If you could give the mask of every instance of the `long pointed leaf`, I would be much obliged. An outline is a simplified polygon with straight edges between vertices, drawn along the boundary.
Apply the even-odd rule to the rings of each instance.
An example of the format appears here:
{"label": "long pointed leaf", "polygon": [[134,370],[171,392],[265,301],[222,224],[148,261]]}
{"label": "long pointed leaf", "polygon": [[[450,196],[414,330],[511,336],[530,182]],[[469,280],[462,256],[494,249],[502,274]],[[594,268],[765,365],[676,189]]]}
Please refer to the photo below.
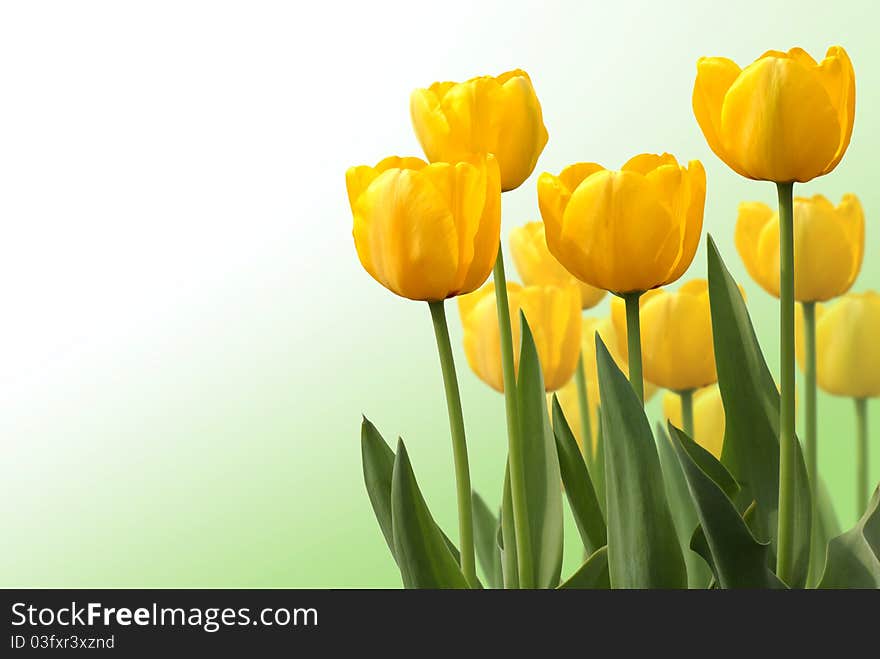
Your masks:
{"label": "long pointed leaf", "polygon": [[506,589],[514,589],[519,588],[519,579],[515,529],[514,525],[512,499],[509,474],[509,463],[506,463],[504,484],[503,488],[501,518],[496,539],[499,547],[501,558],[503,582]]}
{"label": "long pointed leaf", "polygon": [[543,379],[536,346],[525,315],[521,313],[522,339],[517,386],[517,397],[519,410],[527,504],[535,585],[539,588],[554,588],[558,585],[561,571],[563,550],[563,526],[561,477],[554,437],[549,421]]}
{"label": "long pointed leaf", "polygon": [[666,495],[658,454],[652,433],[641,403],[597,334],[596,343],[603,431],[605,444],[608,550],[610,581],[613,588],[687,588],[687,577],[685,565]]}
{"label": "long pointed leaf", "polygon": [[[376,517],[393,558],[394,549],[391,507],[392,474],[395,457],[394,451],[390,448],[373,423],[364,417],[362,423],[362,456],[365,485]],[[459,552],[452,541],[441,530],[444,540],[457,562],[461,562]]]}
{"label": "long pointed leaf", "polygon": [[[697,533],[692,544],[696,552],[703,553],[707,547],[711,555],[711,565],[721,588],[779,588],[784,586],[767,566],[767,555],[768,545],[760,543],[753,535],[731,500],[719,484],[699,466],[695,454],[702,463],[704,457],[696,452],[700,447],[682,432],[670,424],[669,428],[670,438],[680,463],[697,510],[703,532],[701,540]],[[698,542],[706,542],[702,548]]]}
{"label": "long pointed leaf", "polygon": [[[753,500],[757,502],[755,523],[762,537],[771,538],[771,551],[775,551],[779,484],[779,394],[762,354],[741,293],[723,262],[713,241],[708,237],[708,278],[715,353],[719,387],[725,411],[725,433],[721,461],[743,488],[737,503],[741,509]],[[794,548],[793,588],[805,586],[809,567],[811,511],[809,482],[799,442],[796,442],[795,477]]]}
{"label": "long pointed leaf", "polygon": [[588,556],[607,544],[606,526],[588,469],[579,450],[576,440],[565,417],[557,397],[553,395],[553,426],[562,478],[566,494],[585,548]]}
{"label": "long pointed leaf", "polygon": [[658,424],[656,432],[659,458],[672,514],[688,572],[688,587],[692,589],[704,589],[711,579],[711,571],[707,566],[707,561],[691,548],[691,539],[699,524],[699,519],[680,465],[670,440],[662,425]]}
{"label": "long pointed leaf", "polygon": [[503,580],[500,551],[497,542],[498,521],[484,501],[477,493],[473,491],[473,504],[474,524],[475,546],[478,559],[483,570],[486,581],[490,588],[503,588]]}
{"label": "long pointed leaf", "polygon": [[445,540],[429,511],[416,481],[404,443],[400,440],[397,447],[392,478],[391,498],[392,520],[395,553],[405,588],[468,588],[467,582]]}
{"label": "long pointed leaf", "polygon": [[828,546],[827,559],[824,573],[818,588],[880,588],[880,487],[874,493],[864,514],[855,527],[832,540]]}
{"label": "long pointed leaf", "polygon": [[607,553],[607,547],[603,546],[590,555],[572,576],[557,588],[561,589],[610,589]]}

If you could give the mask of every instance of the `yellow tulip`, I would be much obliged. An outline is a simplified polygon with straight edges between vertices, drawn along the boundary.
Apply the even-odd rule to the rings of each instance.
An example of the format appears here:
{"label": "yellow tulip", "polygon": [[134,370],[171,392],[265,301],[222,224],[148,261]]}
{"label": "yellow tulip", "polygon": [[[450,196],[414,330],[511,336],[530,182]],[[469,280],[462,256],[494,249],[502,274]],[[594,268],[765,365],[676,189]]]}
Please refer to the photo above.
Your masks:
{"label": "yellow tulip", "polygon": [[[600,399],[595,343],[595,334],[599,335],[618,367],[628,378],[628,367],[625,340],[621,343],[611,318],[606,316],[602,318],[584,317],[582,324],[582,351],[590,414],[591,439],[594,455],[596,448],[598,421],[598,407]],[[580,419],[581,419],[576,382],[573,378],[557,392],[564,414],[579,444],[583,447],[583,439]],[[649,401],[656,392],[656,387],[650,383],[644,382],[645,401]]]}
{"label": "yellow tulip", "polygon": [[[816,368],[818,385],[824,390],[835,395],[857,398],[880,397],[880,340],[880,295],[872,291],[862,293],[847,293],[831,305],[816,305],[816,341],[817,355]],[[802,322],[799,322],[798,340],[796,346],[798,362],[803,370],[805,357],[802,337]]]}
{"label": "yellow tulip", "polygon": [[[698,390],[693,394],[694,440],[720,460],[723,444],[725,425],[725,416],[723,404],[717,383]],[[683,421],[680,395],[668,391],[663,397],[663,415],[674,425],[679,428],[683,428]]]}
{"label": "yellow tulip", "polygon": [[690,265],[699,242],[702,226],[706,185],[704,168],[698,160],[691,161],[687,167],[681,167],[671,154],[643,154],[630,159],[619,171],[610,171],[594,163],[579,163],[566,168],[557,176],[545,172],[538,179],[539,205],[546,229],[546,240],[550,251],[566,269],[579,279],[595,287],[621,294],[652,289],[676,281]]}
{"label": "yellow tulip", "polygon": [[[794,263],[795,299],[802,302],[825,301],[843,294],[849,290],[860,270],[864,251],[864,214],[858,198],[852,194],[845,194],[836,209],[828,199],[819,194],[809,198],[800,197],[794,198]],[[735,235],[736,246],[750,275],[770,294],[779,298],[779,215],[767,205],[759,202],[740,203]]]}
{"label": "yellow tulip", "polygon": [[492,155],[452,164],[444,163],[428,164],[417,158],[386,158],[374,167],[365,166],[351,167],[345,175],[354,221],[353,235],[356,249],[362,265],[373,278],[397,295],[416,300],[436,301],[476,290],[487,279],[496,258],[500,236],[500,187],[498,167]]}
{"label": "yellow tulip", "polygon": [[[514,346],[519,345],[521,337],[519,314],[521,309],[529,324],[541,365],[546,391],[555,391],[572,378],[579,358],[581,322],[580,295],[576,287],[527,286],[523,287],[510,282],[507,287]],[[490,283],[476,292],[459,298],[459,310],[464,331],[464,348],[469,365],[481,379],[499,392],[504,392],[499,333],[494,284]],[[514,349],[514,366],[518,371],[519,353]]]}
{"label": "yellow tulip", "polygon": [[521,278],[526,285],[545,285],[560,286],[577,285],[580,292],[582,309],[593,308],[605,295],[605,291],[591,286],[577,279],[562,266],[550,252],[546,244],[544,224],[540,222],[530,222],[513,230],[510,235],[510,243],[513,259]]}
{"label": "yellow tulip", "polygon": [[462,160],[474,153],[493,153],[499,162],[502,190],[511,190],[520,186],[534,170],[537,160],[548,140],[548,134],[543,122],[542,110],[528,74],[521,70],[512,70],[496,77],[488,76],[477,77],[461,83],[449,82],[436,82],[426,89],[416,89],[411,96],[411,115],[416,135],[428,159],[433,162]]}
{"label": "yellow tulip", "polygon": [[[642,296],[640,300],[640,311],[643,371],[644,379],[661,387],[678,391],[700,388],[717,381],[707,280],[695,279],[687,282],[675,292],[656,290]],[[624,301],[616,297],[612,302],[612,316],[617,334],[623,341],[622,346],[626,346],[627,333]]]}
{"label": "yellow tulip", "polygon": [[843,48],[836,46],[828,49],[824,60],[819,64],[801,48],[793,48],[787,52],[769,51],[744,69],[729,59],[717,57],[702,57],[698,61],[692,100],[694,113],[708,144],[718,157],[739,174],[752,179],[780,182],[805,182],[831,171],[837,166],[847,149],[853,129],[855,102],[855,76],[849,57]]}

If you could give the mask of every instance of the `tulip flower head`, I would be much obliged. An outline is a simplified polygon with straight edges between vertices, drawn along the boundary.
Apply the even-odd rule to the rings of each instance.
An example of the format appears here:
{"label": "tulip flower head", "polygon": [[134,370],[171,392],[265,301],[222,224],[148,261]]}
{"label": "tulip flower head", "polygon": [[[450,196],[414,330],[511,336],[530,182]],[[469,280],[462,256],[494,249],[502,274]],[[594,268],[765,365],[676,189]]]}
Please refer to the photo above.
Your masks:
{"label": "tulip flower head", "polygon": [[[717,383],[697,390],[693,395],[694,435],[692,439],[720,460],[723,445],[725,426],[725,414],[722,400]],[[675,427],[682,428],[683,424],[683,418],[680,396],[672,392],[667,392],[663,399],[663,414]]]}
{"label": "tulip flower head", "polygon": [[[677,391],[701,388],[717,381],[710,307],[709,303],[708,282],[703,279],[695,279],[687,282],[676,291],[656,290],[643,295],[640,300],[641,335],[644,379],[658,386]],[[616,297],[612,302],[612,316],[618,337],[622,337],[625,347],[627,334],[624,301]]]}
{"label": "tulip flower head", "polygon": [[718,157],[736,172],[748,178],[782,183],[807,181],[832,171],[841,160],[849,144],[853,128],[855,104],[855,77],[850,59],[843,47],[835,46],[828,49],[825,59],[818,63],[801,48],[793,48],[787,52],[769,51],[744,69],[729,59],[718,57],[704,57],[698,60],[692,100],[694,113],[708,144]]}
{"label": "tulip flower head", "polygon": [[646,291],[675,281],[683,274],[693,259],[701,235],[706,187],[705,171],[699,161],[691,161],[687,167],[681,167],[671,154],[642,154],[631,159],[618,171],[610,171],[595,163],[579,163],[566,168],[557,176],[545,172],[538,179],[539,205],[545,226],[548,249],[565,268],[580,280],[596,287],[619,294]]}
{"label": "tulip flower head", "polygon": [[544,223],[540,222],[530,222],[513,230],[510,235],[510,245],[514,262],[522,280],[527,285],[542,285],[561,286],[576,285],[580,292],[582,309],[593,308],[605,296],[605,291],[580,281],[565,269],[550,252],[546,243]]}
{"label": "tulip flower head", "polygon": [[[545,391],[556,391],[572,378],[579,358],[581,325],[580,293],[576,287],[528,286],[524,287],[509,282],[507,288],[514,347],[521,341],[520,310],[525,314],[535,342],[543,374]],[[499,392],[504,392],[499,331],[494,284],[490,283],[476,292],[459,298],[459,310],[464,331],[464,348],[469,365],[482,380]],[[514,365],[518,372],[519,353],[514,349]]]}
{"label": "tulip flower head", "polygon": [[[880,295],[872,290],[864,293],[848,293],[831,304],[816,306],[817,384],[824,390],[834,395],[858,398],[867,398],[880,396]],[[805,360],[801,321],[796,346],[797,360],[803,369]]]}
{"label": "tulip flower head", "polygon": [[436,82],[427,88],[414,90],[411,97],[411,116],[416,135],[430,162],[462,160],[475,153],[493,153],[499,163],[502,190],[511,190],[520,186],[534,170],[537,160],[548,140],[548,134],[543,122],[542,110],[528,74],[518,69],[496,76],[481,76],[460,83],[450,82]]}
{"label": "tulip flower head", "polygon": [[[849,290],[860,271],[864,250],[865,232],[862,206],[855,195],[845,194],[837,208],[821,194],[808,198],[800,197],[794,198],[794,269],[795,299],[802,302],[825,301],[843,294]],[[745,202],[740,204],[735,236],[736,247],[750,275],[770,294],[779,297],[779,217],[777,212],[761,202]]]}
{"label": "tulip flower head", "polygon": [[345,175],[354,221],[353,235],[356,249],[362,265],[373,278],[396,294],[413,300],[436,301],[476,290],[487,279],[496,258],[500,236],[500,184],[498,168],[492,155],[461,162],[428,164],[417,158],[386,158],[374,167],[365,166],[351,167]]}

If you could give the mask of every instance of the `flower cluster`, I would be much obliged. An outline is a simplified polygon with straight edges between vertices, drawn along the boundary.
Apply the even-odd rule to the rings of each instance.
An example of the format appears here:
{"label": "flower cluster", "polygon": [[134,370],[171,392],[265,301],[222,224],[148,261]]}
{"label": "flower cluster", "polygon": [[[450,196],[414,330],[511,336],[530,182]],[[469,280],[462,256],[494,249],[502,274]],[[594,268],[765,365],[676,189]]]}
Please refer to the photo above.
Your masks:
{"label": "flower cluster", "polygon": [[[834,534],[818,473],[816,388],[857,399],[861,463],[857,465],[861,524],[877,519],[880,493],[868,505],[866,398],[880,396],[880,295],[847,293],[858,277],[864,252],[864,213],[856,195],[846,194],[836,207],[825,196],[793,197],[793,185],[830,173],[843,158],[853,131],[856,79],[845,49],[833,46],[819,63],[803,50],[769,51],[744,69],[726,58],[700,58],[693,90],[693,113],[710,147],[736,174],[777,184],[779,206],[742,202],[733,234],[748,275],[780,302],[780,360],[778,389],[755,337],[743,291],[731,277],[710,237],[707,275],[668,289],[687,273],[701,240],[707,190],[705,169],[698,159],[682,164],[671,153],[634,155],[615,171],[585,160],[537,177],[535,200],[542,221],[524,222],[510,231],[510,250],[522,284],[508,281],[501,244],[501,194],[522,186],[533,172],[549,137],[531,78],[521,69],[461,82],[438,82],[412,93],[410,116],[427,159],[390,157],[373,166],[352,167],[346,175],[356,251],[366,272],[396,295],[428,303],[435,329],[453,446],[459,519],[458,547],[440,530],[419,490],[404,442],[392,450],[367,420],[362,435],[365,482],[378,520],[407,587],[480,587],[476,556],[490,587],[708,587],[880,586],[846,569],[846,560],[875,561],[865,573],[880,574],[880,546],[869,542],[872,559],[841,534],[825,563],[825,546]],[[507,419],[507,470],[498,517],[471,488],[462,408],[444,302],[456,296],[468,365],[481,380],[503,395]],[[562,507],[560,480],[589,558],[568,580],[561,579]],[[805,456],[795,435],[795,354],[805,373]],[[662,388],[664,424],[652,431],[643,403]],[[611,293],[610,314],[582,316],[601,303]]]}

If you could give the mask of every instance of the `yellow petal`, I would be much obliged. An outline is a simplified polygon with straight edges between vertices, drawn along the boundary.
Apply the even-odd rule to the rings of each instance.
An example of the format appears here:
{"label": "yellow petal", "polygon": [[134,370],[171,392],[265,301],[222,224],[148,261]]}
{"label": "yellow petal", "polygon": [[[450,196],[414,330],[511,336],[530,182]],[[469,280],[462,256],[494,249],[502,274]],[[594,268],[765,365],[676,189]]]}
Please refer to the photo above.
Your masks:
{"label": "yellow petal", "polygon": [[675,222],[658,197],[656,187],[643,176],[631,171],[614,172],[603,170],[591,175],[578,186],[565,208],[561,230],[557,233],[548,226],[547,238],[550,251],[575,276],[593,286],[620,293],[651,289],[664,281],[680,251],[682,227]]}
{"label": "yellow petal", "polygon": [[420,171],[390,169],[381,174],[359,195],[353,208],[355,245],[364,268],[379,282],[398,295],[418,300],[442,300],[448,295],[450,285],[454,283],[458,266],[458,247],[455,223],[447,201]]}
{"label": "yellow petal", "polygon": [[683,234],[679,256],[673,268],[662,283],[664,285],[674,282],[684,274],[692,262],[701,238],[705,204],[706,188],[706,178],[705,171],[701,162],[697,160],[692,160],[683,172],[683,180],[682,191],[679,198],[682,206],[676,210],[676,215],[683,227]]}
{"label": "yellow petal", "polygon": [[[493,388],[500,392],[504,391],[499,329],[494,287],[491,283],[473,294],[459,297],[459,308],[462,320],[464,349],[470,367],[478,377]],[[508,299],[510,311],[513,342],[515,346],[520,344],[519,305],[520,286],[512,285],[508,287]],[[519,353],[514,349],[514,367],[518,369]]]}
{"label": "yellow petal", "polygon": [[795,298],[799,301],[824,301],[845,293],[851,284],[855,246],[850,241],[850,236],[837,216],[835,207],[822,194],[809,198],[795,198],[794,205]]}
{"label": "yellow petal", "polygon": [[722,108],[720,134],[724,142],[724,150],[749,178],[781,182],[808,181],[823,173],[833,160],[840,144],[841,127],[836,110],[822,82],[801,62],[793,58],[772,56],[760,59],[745,69],[727,90]]}
{"label": "yellow petal", "polygon": [[[773,276],[767,276],[768,270],[760,261],[758,254],[758,246],[765,227],[774,220],[775,212],[767,205],[761,202],[743,202],[739,205],[738,216],[735,231],[735,244],[737,249],[749,275],[771,295],[778,296],[778,273]],[[778,249],[778,240],[775,244]]]}
{"label": "yellow petal", "polygon": [[722,109],[727,92],[741,73],[740,67],[729,59],[717,57],[701,57],[697,63],[697,75],[695,80],[692,98],[693,110],[698,123],[711,149],[719,158],[740,175],[749,176],[725,148],[722,130]]}
{"label": "yellow petal", "polygon": [[880,343],[876,340],[880,329],[880,295],[874,292],[867,292],[863,294],[848,294],[840,298],[833,304],[827,306],[817,321],[817,380],[820,387],[832,394],[851,397],[880,397]]}
{"label": "yellow petal", "polygon": [[852,64],[846,52],[842,47],[835,46],[828,49],[825,59],[819,64],[816,71],[830,98],[832,103],[836,110],[841,131],[839,145],[834,157],[823,173],[827,173],[835,168],[842,158],[849,144],[854,126],[855,106],[855,76]]}
{"label": "yellow petal", "polygon": [[580,294],[576,287],[533,286],[523,288],[520,293],[520,305],[532,331],[542,369],[546,391],[553,391],[561,387],[572,378],[580,354],[581,322]]}

